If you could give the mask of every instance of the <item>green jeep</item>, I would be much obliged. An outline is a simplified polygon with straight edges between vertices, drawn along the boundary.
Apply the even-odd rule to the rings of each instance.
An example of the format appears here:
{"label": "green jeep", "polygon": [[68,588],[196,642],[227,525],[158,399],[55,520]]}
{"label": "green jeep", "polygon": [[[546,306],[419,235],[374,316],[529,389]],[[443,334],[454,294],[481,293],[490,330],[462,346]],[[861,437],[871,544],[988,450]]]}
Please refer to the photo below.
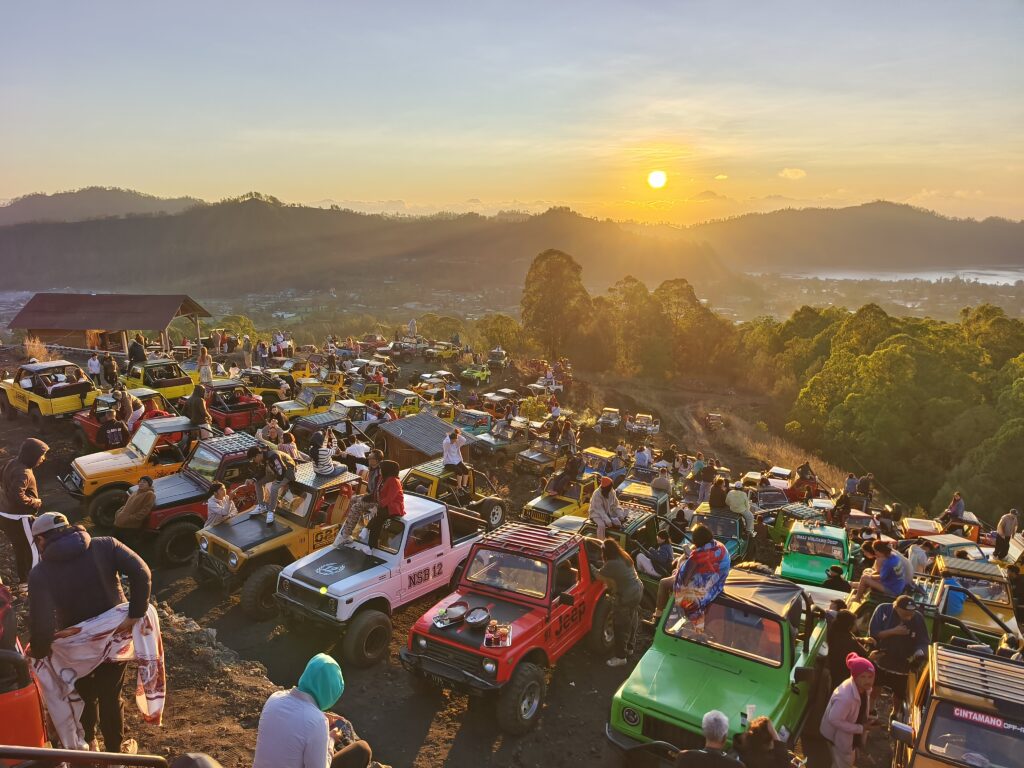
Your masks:
{"label": "green jeep", "polygon": [[825,661],[826,617],[802,587],[753,567],[738,566],[729,572],[723,593],[706,609],[704,631],[699,635],[672,601],[656,626],[653,643],[613,697],[606,737],[631,757],[647,756],[671,760],[679,750],[704,747],[700,721],[707,710],[718,709],[730,718],[729,740],[745,730],[749,719],[762,715],[770,717],[780,736],[792,749],[806,721],[815,731],[832,689]]}
{"label": "green jeep", "polygon": [[750,549],[751,533],[746,530],[745,522],[742,515],[736,514],[727,509],[711,509],[706,503],[699,506],[695,511],[690,522],[690,528],[699,523],[709,527],[715,539],[724,545],[729,553],[731,559],[731,563],[736,564],[746,559]]}
{"label": "green jeep", "polygon": [[769,536],[774,544],[781,547],[785,543],[790,529],[796,521],[824,521],[824,517],[821,512],[804,503],[791,503],[764,513],[769,530]]}
{"label": "green jeep", "polygon": [[799,584],[822,585],[828,576],[828,569],[836,564],[842,568],[842,578],[852,581],[853,565],[860,548],[850,543],[846,529],[813,521],[793,523],[786,540],[781,563],[776,570],[776,574]]}

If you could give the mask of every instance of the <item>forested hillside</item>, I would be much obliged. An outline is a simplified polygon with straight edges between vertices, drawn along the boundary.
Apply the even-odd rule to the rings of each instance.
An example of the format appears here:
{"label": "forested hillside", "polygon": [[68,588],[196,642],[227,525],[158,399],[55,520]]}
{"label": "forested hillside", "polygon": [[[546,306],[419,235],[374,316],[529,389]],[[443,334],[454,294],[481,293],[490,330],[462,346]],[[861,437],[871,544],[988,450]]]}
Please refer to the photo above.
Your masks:
{"label": "forested hillside", "polygon": [[35,193],[19,197],[0,207],[0,226],[36,222],[69,222],[89,219],[135,215],[176,214],[203,202],[191,197],[167,199],[119,188],[90,187],[78,190],[51,194]]}

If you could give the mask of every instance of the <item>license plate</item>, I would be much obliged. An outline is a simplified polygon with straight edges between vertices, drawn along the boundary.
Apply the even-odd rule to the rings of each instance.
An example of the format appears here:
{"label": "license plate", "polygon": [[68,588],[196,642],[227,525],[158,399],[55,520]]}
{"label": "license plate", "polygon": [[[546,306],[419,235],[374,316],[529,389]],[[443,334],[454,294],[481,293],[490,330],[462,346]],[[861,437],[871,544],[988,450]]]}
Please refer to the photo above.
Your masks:
{"label": "license plate", "polygon": [[437,675],[429,673],[426,673],[426,678],[434,685],[438,687],[445,687],[447,681],[443,678]]}

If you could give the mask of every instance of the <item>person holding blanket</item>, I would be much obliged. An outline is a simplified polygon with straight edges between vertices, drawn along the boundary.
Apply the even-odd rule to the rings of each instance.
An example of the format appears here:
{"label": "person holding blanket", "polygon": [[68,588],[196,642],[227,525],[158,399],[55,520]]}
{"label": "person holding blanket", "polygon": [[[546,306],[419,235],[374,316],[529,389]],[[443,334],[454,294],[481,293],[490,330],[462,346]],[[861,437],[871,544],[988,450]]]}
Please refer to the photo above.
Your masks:
{"label": "person holding blanket", "polygon": [[723,591],[726,578],[731,566],[730,556],[725,546],[713,538],[711,530],[702,524],[697,524],[692,530],[692,538],[694,550],[677,573],[674,588],[675,602],[697,634],[703,634],[705,610]]}

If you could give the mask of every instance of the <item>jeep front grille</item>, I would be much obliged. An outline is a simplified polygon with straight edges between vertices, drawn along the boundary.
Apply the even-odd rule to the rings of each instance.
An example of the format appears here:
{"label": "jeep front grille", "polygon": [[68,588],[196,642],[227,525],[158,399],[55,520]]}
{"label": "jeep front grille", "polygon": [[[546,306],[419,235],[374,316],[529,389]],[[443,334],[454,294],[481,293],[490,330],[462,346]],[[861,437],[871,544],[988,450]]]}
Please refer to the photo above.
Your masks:
{"label": "jeep front grille", "polygon": [[673,745],[681,750],[690,749],[699,749],[704,747],[704,739],[702,735],[696,734],[670,722],[657,718],[645,712],[643,713],[642,734],[647,738],[657,741],[663,741]]}
{"label": "jeep front grille", "polygon": [[213,557],[226,563],[228,559],[229,550],[223,545],[213,541],[211,541],[209,547],[209,554]]}
{"label": "jeep front grille", "polygon": [[423,655],[443,662],[463,670],[478,674],[482,658],[471,651],[448,645],[435,642],[428,639],[427,646],[423,651]]}

